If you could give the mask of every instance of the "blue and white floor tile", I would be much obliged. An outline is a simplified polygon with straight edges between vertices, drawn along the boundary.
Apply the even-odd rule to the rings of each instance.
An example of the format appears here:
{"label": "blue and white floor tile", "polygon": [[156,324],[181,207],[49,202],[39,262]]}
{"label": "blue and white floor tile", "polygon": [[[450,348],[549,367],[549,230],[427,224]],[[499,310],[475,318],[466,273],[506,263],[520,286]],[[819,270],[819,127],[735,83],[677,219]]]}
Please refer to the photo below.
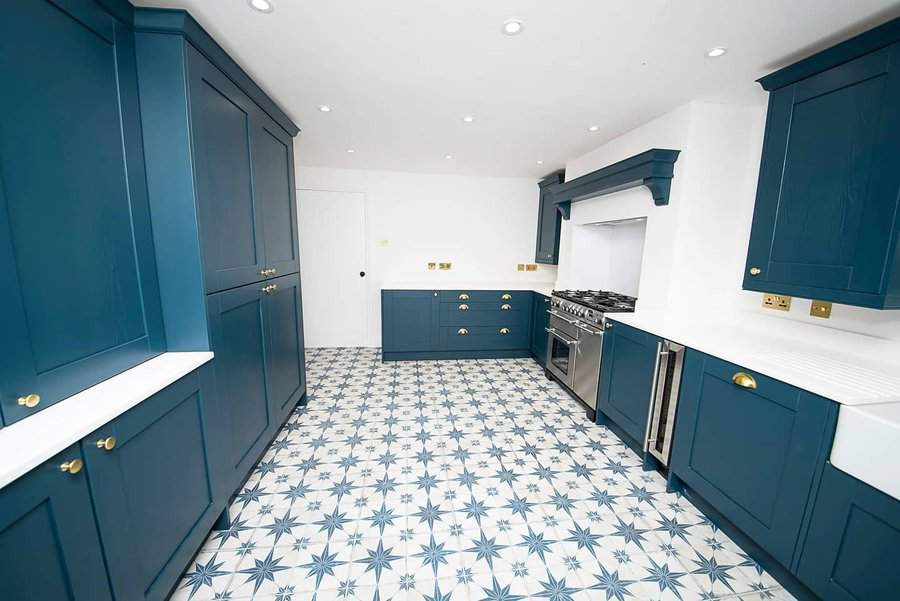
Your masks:
{"label": "blue and white floor tile", "polygon": [[785,600],[794,599],[683,497],[666,493],[662,476],[642,471],[638,457],[605,428],[586,421],[583,409],[528,359],[382,363],[378,349],[308,349],[308,404],[290,418],[233,502],[231,529],[212,533],[174,593],[174,600],[251,599],[258,601],[465,601],[712,600]]}

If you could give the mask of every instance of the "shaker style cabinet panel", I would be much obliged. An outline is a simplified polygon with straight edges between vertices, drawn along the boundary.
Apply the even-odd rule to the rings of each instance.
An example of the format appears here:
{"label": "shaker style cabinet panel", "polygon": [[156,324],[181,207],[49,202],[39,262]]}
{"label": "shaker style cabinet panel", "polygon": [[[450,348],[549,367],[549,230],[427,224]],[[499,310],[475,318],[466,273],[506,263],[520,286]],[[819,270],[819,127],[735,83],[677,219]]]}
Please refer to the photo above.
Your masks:
{"label": "shaker style cabinet panel", "polygon": [[630,436],[637,444],[642,445],[645,439],[660,339],[653,335],[621,323],[608,321],[604,334],[597,408]]}
{"label": "shaker style cabinet panel", "polygon": [[200,371],[186,376],[99,429],[82,443],[93,500],[114,593],[117,599],[161,601],[166,598],[188,562],[207,535],[215,519],[225,506],[226,496],[209,447],[212,401],[200,385]]}
{"label": "shaker style cabinet panel", "polygon": [[433,350],[437,347],[438,329],[438,314],[440,306],[436,292],[428,291],[384,290],[382,294],[382,313],[383,353],[423,351]]}
{"label": "shaker style cabinet panel", "polygon": [[[190,80],[189,88],[195,162],[198,211],[207,293],[239,286],[262,279],[261,272],[266,268],[263,226],[263,211],[254,192],[254,175],[251,160],[256,109],[252,102],[229,78],[190,46],[187,57]],[[267,142],[260,139],[257,146],[272,154]],[[261,183],[264,195],[269,196],[271,192]]]}
{"label": "shaker style cabinet panel", "polygon": [[546,328],[549,327],[549,319],[550,297],[536,292],[533,295],[531,334],[531,352],[536,361],[543,366],[546,364],[547,356],[547,335]]}
{"label": "shaker style cabinet panel", "polygon": [[837,415],[837,406],[832,402],[721,360],[690,349],[686,353],[673,442],[670,470],[784,566],[790,566],[811,488],[830,447]]}
{"label": "shaker style cabinet panel", "polygon": [[561,223],[561,215],[556,205],[553,201],[553,195],[549,186],[563,181],[563,175],[555,175],[541,181],[539,185],[540,194],[535,262],[554,265],[558,264],[559,242]]}
{"label": "shaker style cabinet panel", "polygon": [[0,410],[7,425],[165,351],[165,345],[144,171],[137,89],[133,33],[94,2],[37,0],[5,4],[0,26],[0,72],[2,76],[0,147],[0,323]]}
{"label": "shaker style cabinet panel", "polygon": [[894,44],[835,66],[771,92],[755,211],[744,279],[744,288],[876,308],[900,308],[900,263],[898,257],[900,170],[896,169],[900,151],[900,44]]}
{"label": "shaker style cabinet panel", "polygon": [[889,496],[840,471],[828,464],[825,469],[799,565],[799,578],[825,601],[879,601],[896,598],[900,587],[900,572],[897,568],[900,563],[900,501]]}
{"label": "shaker style cabinet panel", "polygon": [[[76,445],[3,488],[0,494],[0,599],[22,601],[112,601],[101,546],[96,527],[82,457]],[[67,472],[60,469],[67,462]]]}
{"label": "shaker style cabinet panel", "polygon": [[301,292],[299,276],[295,274],[289,276],[278,278],[265,284],[278,286],[266,296],[265,303],[267,350],[267,376],[269,391],[270,411],[277,417],[276,424],[280,424],[297,403],[306,390],[304,339],[302,325],[302,309]]}

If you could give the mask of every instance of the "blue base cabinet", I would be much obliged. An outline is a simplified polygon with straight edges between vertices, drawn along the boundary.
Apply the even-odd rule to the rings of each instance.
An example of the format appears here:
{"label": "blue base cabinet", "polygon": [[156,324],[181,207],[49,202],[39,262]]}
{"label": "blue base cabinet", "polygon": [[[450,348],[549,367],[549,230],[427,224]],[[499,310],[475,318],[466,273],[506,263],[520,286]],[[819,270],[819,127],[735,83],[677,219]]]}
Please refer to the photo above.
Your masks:
{"label": "blue base cabinet", "polygon": [[[202,543],[226,502],[224,481],[214,461],[216,449],[209,446],[216,417],[214,402],[207,394],[208,387],[201,388],[201,371],[211,369],[205,365],[200,371],[189,374],[100,429],[82,442],[88,476],[115,599],[164,601],[190,559]],[[116,440],[112,448],[102,446],[111,436]]]}
{"label": "blue base cabinet", "polygon": [[799,564],[799,577],[818,595],[825,601],[880,601],[897,598],[900,590],[900,501],[872,488],[828,464],[825,468]]}
{"label": "blue base cabinet", "polygon": [[12,601],[112,601],[102,550],[93,514],[86,473],[79,464],[77,473],[62,472],[60,466],[66,462],[84,461],[77,444],[56,456],[0,491],[0,599]]}
{"label": "blue base cabinet", "polygon": [[549,321],[550,297],[534,291],[532,301],[531,346],[531,353],[533,357],[540,365],[545,366],[547,361],[547,334],[546,330],[549,326]]}
{"label": "blue base cabinet", "polygon": [[785,567],[793,568],[795,550],[811,491],[820,474],[831,445],[838,407],[832,402],[689,348],[686,352],[673,444],[670,471]]}
{"label": "blue base cabinet", "polygon": [[463,359],[525,357],[530,356],[532,309],[532,293],[528,291],[459,291],[382,290],[382,336],[383,360]]}
{"label": "blue base cabinet", "polygon": [[607,321],[604,335],[597,409],[623,430],[639,446],[643,445],[646,433],[656,364],[661,338],[619,322]]}

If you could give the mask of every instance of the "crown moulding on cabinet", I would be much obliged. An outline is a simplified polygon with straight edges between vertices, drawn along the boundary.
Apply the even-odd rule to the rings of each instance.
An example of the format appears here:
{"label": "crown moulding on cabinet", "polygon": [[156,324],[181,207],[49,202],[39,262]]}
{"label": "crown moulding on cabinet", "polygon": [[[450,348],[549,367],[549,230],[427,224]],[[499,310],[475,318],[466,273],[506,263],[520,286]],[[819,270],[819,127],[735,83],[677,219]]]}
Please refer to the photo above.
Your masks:
{"label": "crown moulding on cabinet", "polygon": [[649,189],[657,206],[663,206],[668,204],[675,163],[681,151],[669,149],[651,149],[567,182],[550,185],[554,199],[564,219],[569,219],[571,203],[644,185]]}

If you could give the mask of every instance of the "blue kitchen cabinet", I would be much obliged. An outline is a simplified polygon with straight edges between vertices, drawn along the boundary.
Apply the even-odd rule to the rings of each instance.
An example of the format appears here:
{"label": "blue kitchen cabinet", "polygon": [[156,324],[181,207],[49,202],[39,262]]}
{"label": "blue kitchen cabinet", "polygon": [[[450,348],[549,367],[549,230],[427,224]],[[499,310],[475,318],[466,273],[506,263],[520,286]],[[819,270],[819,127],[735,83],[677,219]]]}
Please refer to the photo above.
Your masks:
{"label": "blue kitchen cabinet", "polygon": [[600,412],[622,429],[637,446],[642,446],[645,439],[652,393],[653,382],[661,338],[619,322],[607,321],[603,341],[600,377],[597,406],[599,419],[603,419]]}
{"label": "blue kitchen cabinet", "polygon": [[[101,545],[96,526],[80,449],[76,444],[0,490],[0,599],[12,601],[112,601],[112,596],[109,588]],[[65,463],[67,471],[60,469]]]}
{"label": "blue kitchen cabinet", "polygon": [[900,261],[898,257],[900,230],[900,172],[895,167],[900,156],[900,43],[900,19],[759,80],[770,96],[757,196],[743,284],[744,288],[882,309],[900,308]]}
{"label": "blue kitchen cabinet", "polygon": [[900,563],[900,501],[889,496],[842,472],[828,464],[825,469],[813,510],[812,517],[800,560],[798,574],[801,580],[825,601],[880,601],[897,598],[900,587],[900,572],[897,568]]}
{"label": "blue kitchen cabinet", "polygon": [[560,231],[561,227],[561,216],[557,205],[554,201],[551,186],[562,182],[564,178],[562,174],[557,174],[542,180],[539,184],[539,203],[535,261],[538,263],[554,265],[558,264]]}
{"label": "blue kitchen cabinet", "polygon": [[190,559],[206,537],[215,520],[225,507],[227,495],[221,473],[214,461],[214,448],[209,446],[215,414],[214,399],[200,383],[207,366],[182,378],[96,431],[82,442],[91,493],[109,572],[109,579],[116,599],[161,601],[166,599]]}
{"label": "blue kitchen cabinet", "polygon": [[414,290],[382,290],[382,314],[383,356],[385,360],[392,359],[394,353],[409,353],[433,351],[438,347],[440,303],[437,292]]}
{"label": "blue kitchen cabinet", "polygon": [[132,31],[100,5],[88,0],[36,0],[5,4],[0,26],[0,70],[4,83],[0,103],[4,126],[0,130],[0,285],[0,412],[7,425],[144,361],[166,349],[145,179]]}
{"label": "blue kitchen cabinet", "polygon": [[534,291],[532,303],[531,346],[531,354],[538,363],[545,367],[547,358],[547,334],[546,330],[549,326],[549,321],[550,297]]}
{"label": "blue kitchen cabinet", "polygon": [[208,296],[211,335],[218,401],[226,423],[223,435],[227,441],[224,456],[218,459],[225,465],[229,490],[234,490],[252,467],[264,449],[276,427],[276,421],[270,406],[267,382],[267,346],[266,287],[272,284],[257,283]]}
{"label": "blue kitchen cabinet", "polygon": [[306,391],[305,358],[302,316],[302,302],[299,276],[294,274],[272,280],[265,284],[277,287],[265,297],[266,353],[266,372],[271,414],[277,417],[276,424],[281,424],[284,419],[293,409]]}
{"label": "blue kitchen cabinet", "polygon": [[689,348],[686,353],[672,449],[671,472],[782,565],[791,568],[810,493],[821,471],[830,448],[837,416],[837,407],[833,402]]}

